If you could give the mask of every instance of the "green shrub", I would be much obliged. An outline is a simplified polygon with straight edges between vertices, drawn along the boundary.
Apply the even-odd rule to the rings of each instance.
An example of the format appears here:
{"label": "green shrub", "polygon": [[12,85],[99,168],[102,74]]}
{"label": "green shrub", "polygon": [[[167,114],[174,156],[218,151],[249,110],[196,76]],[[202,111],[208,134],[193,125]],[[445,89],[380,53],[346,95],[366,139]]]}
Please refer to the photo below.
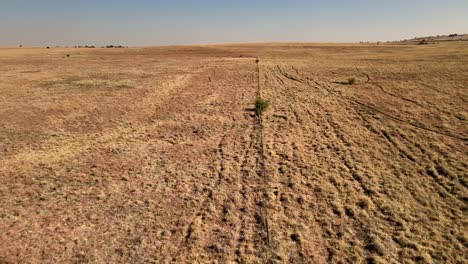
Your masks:
{"label": "green shrub", "polygon": [[257,97],[255,101],[255,106],[254,110],[256,115],[259,116],[261,116],[264,111],[266,111],[269,106],[269,101],[263,99],[259,97]]}

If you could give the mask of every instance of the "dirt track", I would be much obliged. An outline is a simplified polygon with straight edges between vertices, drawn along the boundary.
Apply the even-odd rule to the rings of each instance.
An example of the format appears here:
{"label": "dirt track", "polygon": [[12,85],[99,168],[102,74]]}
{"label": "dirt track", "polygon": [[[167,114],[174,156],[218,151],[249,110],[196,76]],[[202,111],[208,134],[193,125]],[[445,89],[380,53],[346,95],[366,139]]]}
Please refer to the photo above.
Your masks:
{"label": "dirt track", "polygon": [[[0,262],[212,262],[340,263],[381,262],[463,263],[466,258],[467,126],[468,45],[462,43],[421,46],[282,44],[150,48],[116,50],[86,49],[0,49],[0,254]],[[262,96],[271,101],[271,107],[263,118],[267,182],[262,176],[260,130],[250,109],[257,92],[256,56],[260,56]],[[350,77],[356,78],[355,85],[342,84]]]}

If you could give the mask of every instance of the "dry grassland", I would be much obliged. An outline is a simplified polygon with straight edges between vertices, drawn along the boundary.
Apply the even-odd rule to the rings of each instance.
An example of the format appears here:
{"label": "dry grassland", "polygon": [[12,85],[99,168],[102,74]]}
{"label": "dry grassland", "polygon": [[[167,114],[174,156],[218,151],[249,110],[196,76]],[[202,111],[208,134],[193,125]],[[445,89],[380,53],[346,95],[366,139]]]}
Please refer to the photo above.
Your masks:
{"label": "dry grassland", "polygon": [[[262,44],[118,49],[58,49],[0,48],[0,263],[162,263],[175,262],[198,263],[467,263],[467,192],[468,42],[428,45]],[[251,110],[257,94],[257,75],[255,59],[260,58],[261,95],[270,101],[270,107],[263,117],[263,135]],[[262,136],[265,162],[262,158]]]}

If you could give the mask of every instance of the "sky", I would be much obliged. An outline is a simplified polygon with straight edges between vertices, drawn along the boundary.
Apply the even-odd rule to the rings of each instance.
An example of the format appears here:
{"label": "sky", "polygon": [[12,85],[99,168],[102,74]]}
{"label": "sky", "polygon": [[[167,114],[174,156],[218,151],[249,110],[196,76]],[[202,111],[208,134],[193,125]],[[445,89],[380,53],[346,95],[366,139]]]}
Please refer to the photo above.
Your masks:
{"label": "sky", "polygon": [[35,46],[114,45],[137,46],[200,44],[255,42],[350,42],[400,40],[421,36],[468,33],[468,0],[330,0],[326,1],[308,0],[197,0],[175,0],[169,1],[145,0],[0,0],[0,46]]}

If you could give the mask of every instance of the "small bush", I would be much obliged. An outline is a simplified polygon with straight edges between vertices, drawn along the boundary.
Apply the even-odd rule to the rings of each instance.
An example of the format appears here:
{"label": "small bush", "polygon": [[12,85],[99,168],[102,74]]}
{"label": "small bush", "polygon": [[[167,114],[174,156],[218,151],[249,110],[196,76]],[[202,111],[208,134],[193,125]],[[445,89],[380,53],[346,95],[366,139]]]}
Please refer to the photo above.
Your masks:
{"label": "small bush", "polygon": [[420,41],[419,40],[418,45],[423,45],[430,44],[424,39]]}
{"label": "small bush", "polygon": [[255,101],[255,106],[254,110],[256,115],[259,116],[261,116],[264,111],[266,111],[269,106],[269,101],[263,99],[259,97],[257,97]]}
{"label": "small bush", "polygon": [[349,78],[348,79],[348,84],[351,85],[355,84],[356,83],[356,79],[353,77]]}

